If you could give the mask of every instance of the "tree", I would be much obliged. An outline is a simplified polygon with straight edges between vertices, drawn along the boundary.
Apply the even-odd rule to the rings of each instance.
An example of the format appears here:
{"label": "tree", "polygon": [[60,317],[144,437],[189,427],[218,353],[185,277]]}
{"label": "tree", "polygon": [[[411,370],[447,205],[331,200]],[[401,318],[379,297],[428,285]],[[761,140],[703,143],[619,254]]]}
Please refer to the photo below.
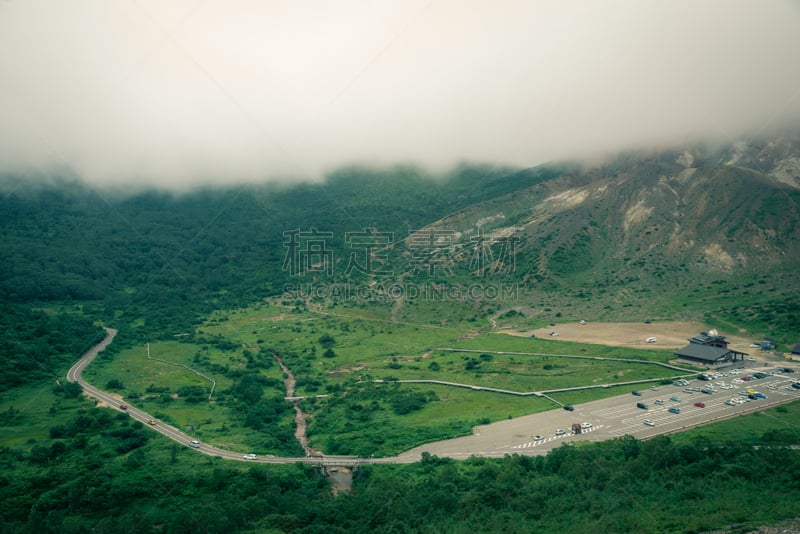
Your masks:
{"label": "tree", "polygon": [[124,389],[124,385],[122,381],[118,379],[114,378],[114,379],[109,380],[106,385],[107,390],[108,389],[115,390],[119,390]]}
{"label": "tree", "polygon": [[321,346],[325,348],[329,348],[333,346],[336,342],[334,337],[328,333],[324,333],[318,340]]}

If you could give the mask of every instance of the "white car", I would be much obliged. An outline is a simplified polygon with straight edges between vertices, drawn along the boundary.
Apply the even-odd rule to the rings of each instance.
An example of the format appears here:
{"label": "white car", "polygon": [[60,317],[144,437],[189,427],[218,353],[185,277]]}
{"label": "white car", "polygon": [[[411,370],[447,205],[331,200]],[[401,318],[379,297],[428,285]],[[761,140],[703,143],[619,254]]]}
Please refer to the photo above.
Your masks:
{"label": "white car", "polygon": [[655,424],[652,420],[648,419],[645,419],[643,422],[645,425],[653,427]]}
{"label": "white car", "polygon": [[587,422],[584,422],[580,424],[581,429],[585,430],[588,429],[592,428],[592,424]]}
{"label": "white car", "polygon": [[200,442],[197,440],[192,440],[188,442],[188,446],[195,448],[199,448],[200,446]]}
{"label": "white car", "polygon": [[256,460],[258,455],[250,453],[243,456],[242,458],[248,460]]}
{"label": "white car", "polygon": [[565,429],[559,428],[555,430],[555,435],[558,436],[565,435],[566,433]]}

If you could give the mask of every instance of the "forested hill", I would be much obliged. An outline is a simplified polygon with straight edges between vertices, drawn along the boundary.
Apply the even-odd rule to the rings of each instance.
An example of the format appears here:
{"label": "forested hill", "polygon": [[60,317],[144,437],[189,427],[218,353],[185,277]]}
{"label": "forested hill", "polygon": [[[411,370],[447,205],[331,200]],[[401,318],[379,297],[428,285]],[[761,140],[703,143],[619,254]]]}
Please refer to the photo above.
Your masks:
{"label": "forested hill", "polygon": [[386,170],[350,168],[336,172],[323,183],[284,187],[261,185],[201,189],[179,195],[155,190],[126,195],[95,188],[74,180],[56,180],[48,185],[26,184],[25,177],[5,176],[0,191],[0,298],[17,303],[68,300],[88,302],[87,309],[99,308],[137,315],[143,307],[148,309],[148,322],[170,332],[190,325],[195,313],[206,312],[213,307],[249,302],[279,293],[288,275],[282,267],[286,252],[284,232],[314,228],[331,234],[325,246],[340,248],[345,234],[371,227],[403,237],[411,230],[486,198],[549,179],[562,171],[548,168],[522,171],[495,167],[462,166],[439,180],[414,167],[398,167]]}

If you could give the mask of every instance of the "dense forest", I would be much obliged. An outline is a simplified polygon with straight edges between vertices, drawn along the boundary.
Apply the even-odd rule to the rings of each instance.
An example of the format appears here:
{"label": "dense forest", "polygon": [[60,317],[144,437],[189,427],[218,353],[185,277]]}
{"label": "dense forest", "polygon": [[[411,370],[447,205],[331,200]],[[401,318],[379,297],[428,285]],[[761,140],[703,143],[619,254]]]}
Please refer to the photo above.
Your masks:
{"label": "dense forest", "polygon": [[86,401],[73,400],[76,409],[71,419],[51,427],[49,441],[34,445],[29,452],[6,448],[0,456],[0,532],[44,532],[308,532],[528,532],[581,531],[663,533],[669,532],[746,531],[756,526],[796,516],[796,503],[800,493],[800,456],[783,446],[796,436],[764,435],[764,445],[758,448],[732,443],[717,445],[698,439],[688,445],[676,445],[667,436],[641,442],[629,437],[583,446],[562,446],[544,457],[508,456],[502,459],[473,458],[462,462],[425,455],[419,464],[362,466],[356,470],[350,492],[334,494],[320,471],[305,465],[245,465],[205,457],[153,434],[124,415],[88,406]]}

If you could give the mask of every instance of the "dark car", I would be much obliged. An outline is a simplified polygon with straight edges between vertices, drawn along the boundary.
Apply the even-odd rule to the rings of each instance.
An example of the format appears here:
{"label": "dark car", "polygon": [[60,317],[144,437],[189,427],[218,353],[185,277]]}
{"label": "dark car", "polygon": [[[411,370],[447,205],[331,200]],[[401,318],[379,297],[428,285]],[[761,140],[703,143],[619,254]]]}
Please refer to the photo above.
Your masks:
{"label": "dark car", "polygon": [[646,404],[642,402],[639,402],[636,404],[637,408],[638,408],[647,410],[648,408],[647,404]]}
{"label": "dark car", "polygon": [[633,390],[631,393],[636,396],[641,396],[641,392],[640,392],[637,390]]}
{"label": "dark car", "polygon": [[671,413],[675,414],[679,414],[680,413],[680,409],[676,407],[671,407],[667,410]]}
{"label": "dark car", "polygon": [[697,402],[693,404],[697,407],[704,408],[706,406],[704,402]]}
{"label": "dark car", "polygon": [[564,410],[569,411],[573,411],[574,409],[575,408],[571,405],[565,405],[563,408]]}
{"label": "dark car", "polygon": [[121,410],[127,410],[128,408],[129,407],[125,404],[120,404],[119,407]]}

